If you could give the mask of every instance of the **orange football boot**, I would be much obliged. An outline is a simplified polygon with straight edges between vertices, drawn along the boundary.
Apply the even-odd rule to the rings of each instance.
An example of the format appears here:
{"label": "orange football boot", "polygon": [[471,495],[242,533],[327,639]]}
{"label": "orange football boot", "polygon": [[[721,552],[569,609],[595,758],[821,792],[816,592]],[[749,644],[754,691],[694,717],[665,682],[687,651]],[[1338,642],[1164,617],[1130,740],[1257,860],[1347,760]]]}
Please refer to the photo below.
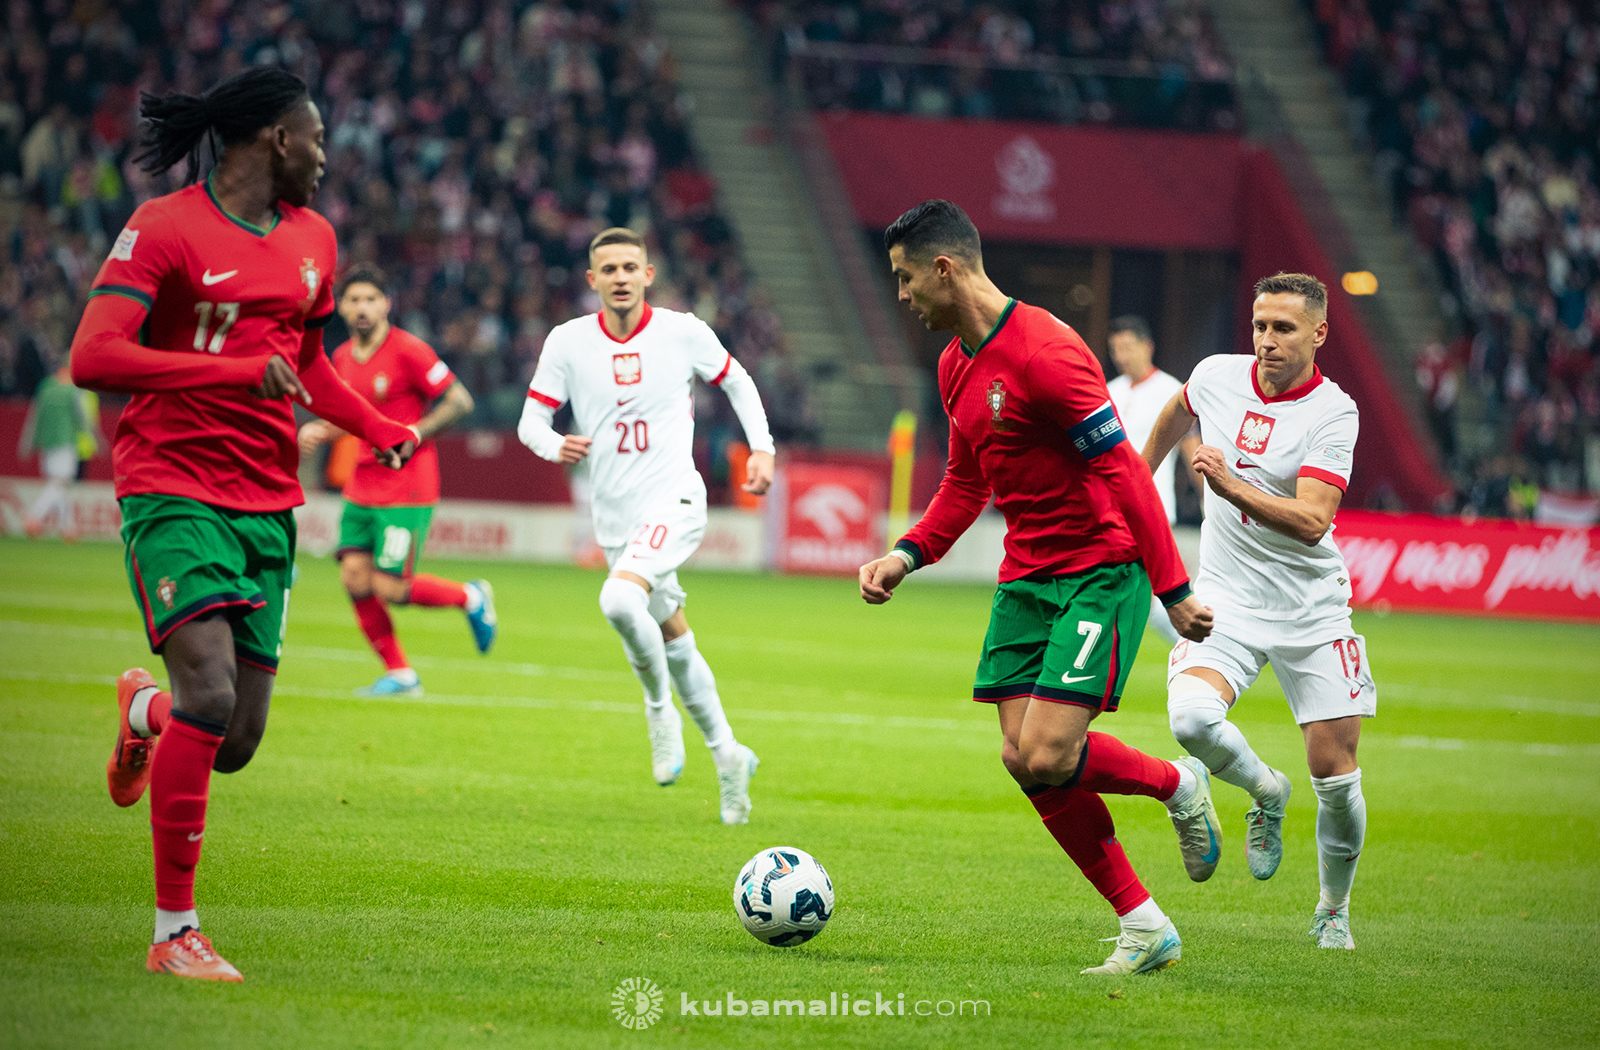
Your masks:
{"label": "orange football boot", "polygon": [[147,958],[147,969],[152,972],[163,972],[182,977],[209,980],[240,982],[244,979],[238,970],[215,952],[209,939],[195,928],[189,928],[179,937],[150,946]]}
{"label": "orange football boot", "polygon": [[141,798],[149,783],[151,772],[151,760],[156,737],[142,738],[133,733],[128,721],[129,709],[134,696],[140,689],[158,686],[152,675],[143,667],[128,669],[117,680],[117,698],[119,710],[119,727],[116,745],[106,767],[109,792],[114,802],[121,807],[131,807]]}

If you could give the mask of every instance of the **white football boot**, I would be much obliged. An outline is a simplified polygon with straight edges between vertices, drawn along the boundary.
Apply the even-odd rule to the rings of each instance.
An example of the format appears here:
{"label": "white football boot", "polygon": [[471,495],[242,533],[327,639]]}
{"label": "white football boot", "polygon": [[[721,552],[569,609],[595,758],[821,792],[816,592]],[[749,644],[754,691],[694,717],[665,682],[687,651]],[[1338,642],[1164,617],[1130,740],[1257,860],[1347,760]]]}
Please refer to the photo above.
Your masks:
{"label": "white football boot", "polygon": [[670,701],[658,709],[646,704],[646,711],[651,751],[652,770],[654,778],[660,786],[671,786],[680,778],[685,762],[685,750],[683,740],[683,721],[674,703]]}
{"label": "white football boot", "polygon": [[1176,963],[1181,958],[1181,939],[1170,919],[1162,930],[1149,932],[1123,930],[1116,940],[1116,947],[1102,965],[1081,970],[1081,975],[1123,975],[1149,972],[1165,968]]}
{"label": "white football boot", "polygon": [[1354,949],[1353,937],[1350,930],[1348,910],[1325,909],[1319,906],[1314,914],[1313,923],[1308,935],[1316,938],[1318,948],[1339,949]]}
{"label": "white football boot", "polygon": [[1179,808],[1169,808],[1169,814],[1177,834],[1186,871],[1193,881],[1202,882],[1210,878],[1216,868],[1220,855],[1221,830],[1210,788],[1210,775],[1203,762],[1193,757],[1178,759],[1176,763],[1187,768],[1195,775],[1196,787]]}
{"label": "white football boot", "polygon": [[748,793],[749,782],[759,765],[759,759],[749,747],[741,744],[735,761],[718,771],[721,822],[726,825],[738,825],[747,824],[752,805]]}
{"label": "white football boot", "polygon": [[1281,863],[1283,848],[1281,828],[1292,787],[1287,777],[1280,771],[1271,769],[1280,787],[1278,798],[1265,805],[1259,802],[1248,810],[1246,816],[1246,840],[1248,868],[1255,879],[1264,880],[1272,878]]}

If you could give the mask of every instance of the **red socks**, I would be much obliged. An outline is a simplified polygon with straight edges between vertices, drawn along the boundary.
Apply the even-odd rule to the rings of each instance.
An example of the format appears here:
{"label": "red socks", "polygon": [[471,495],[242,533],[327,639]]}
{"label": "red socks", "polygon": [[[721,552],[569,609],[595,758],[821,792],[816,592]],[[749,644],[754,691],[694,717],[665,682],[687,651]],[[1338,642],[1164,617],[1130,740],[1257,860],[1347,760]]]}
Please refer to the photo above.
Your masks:
{"label": "red socks", "polygon": [[431,575],[418,573],[411,578],[409,604],[427,607],[465,607],[468,599],[464,584]]}
{"label": "red socks", "polygon": [[154,749],[149,789],[157,907],[166,911],[187,911],[194,908],[194,872],[200,855],[212,766],[223,738],[196,728],[174,717],[164,728]]}
{"label": "red socks", "polygon": [[394,633],[394,626],[383,599],[374,594],[364,598],[352,600],[357,620],[372,647],[390,671],[409,668],[408,661]]}
{"label": "red socks", "polygon": [[1148,755],[1107,734],[1090,732],[1075,783],[1087,791],[1098,794],[1145,795],[1164,801],[1171,798],[1179,786],[1179,774],[1174,764]]}
{"label": "red socks", "polygon": [[1114,825],[1107,806],[1099,796],[1081,787],[1047,787],[1040,785],[1044,790],[1029,796],[1047,829],[1093,885],[1111,904],[1120,917],[1143,903],[1151,897],[1140,882],[1115,834]]}

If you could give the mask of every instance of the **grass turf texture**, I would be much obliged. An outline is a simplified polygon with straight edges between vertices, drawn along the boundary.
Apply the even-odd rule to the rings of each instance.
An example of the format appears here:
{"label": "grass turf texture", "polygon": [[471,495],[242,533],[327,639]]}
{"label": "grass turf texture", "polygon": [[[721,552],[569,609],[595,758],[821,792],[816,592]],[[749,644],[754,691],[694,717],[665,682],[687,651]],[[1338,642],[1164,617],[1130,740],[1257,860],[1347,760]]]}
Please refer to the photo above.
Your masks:
{"label": "grass turf texture", "polygon": [[[1187,881],[1163,807],[1144,798],[1110,799],[1127,852],[1184,937],[1183,963],[1159,974],[1106,980],[1076,975],[1105,956],[1116,923],[1002,771],[992,711],[965,699],[991,591],[910,582],[885,609],[866,608],[849,581],[689,573],[690,615],[737,732],[762,755],[749,827],[718,826],[714,770],[690,723],[685,778],[665,791],[652,784],[637,688],[595,603],[600,575],[567,568],[435,563],[454,577],[481,573],[496,583],[502,634],[492,658],[479,658],[454,610],[398,610],[395,619],[429,691],[424,702],[357,700],[349,692],[377,674],[329,561],[303,560],[271,723],[257,759],[238,775],[216,776],[197,892],[205,929],[247,978],[241,986],[182,981],[143,971],[152,911],[147,803],[119,811],[106,796],[102,769],[114,735],[113,675],[136,663],[166,674],[145,648],[115,546],[1,543],[0,626],[4,759],[0,772],[0,1045],[38,1047],[715,1047],[740,1045],[1092,1047],[1593,1046],[1599,1018],[1600,630],[1576,626],[1401,616],[1361,618],[1382,700],[1361,747],[1371,825],[1353,900],[1355,952],[1317,952],[1305,934],[1315,901],[1314,806],[1298,735],[1269,671],[1235,713],[1262,756],[1294,780],[1282,870],[1257,884],[1243,862],[1243,793],[1217,784],[1225,834],[1223,865],[1207,885]],[[746,935],[730,911],[732,878],[757,849],[786,842],[814,852],[834,876],[839,904],[828,930],[800,949],[770,950]],[[987,1000],[991,1016],[681,1018],[680,993],[704,999],[741,998]],[[1157,755],[1178,756],[1164,719],[1162,649],[1151,635],[1110,732]],[[664,989],[664,1017],[647,1031],[625,1030],[609,1012],[613,987],[638,975]]]}

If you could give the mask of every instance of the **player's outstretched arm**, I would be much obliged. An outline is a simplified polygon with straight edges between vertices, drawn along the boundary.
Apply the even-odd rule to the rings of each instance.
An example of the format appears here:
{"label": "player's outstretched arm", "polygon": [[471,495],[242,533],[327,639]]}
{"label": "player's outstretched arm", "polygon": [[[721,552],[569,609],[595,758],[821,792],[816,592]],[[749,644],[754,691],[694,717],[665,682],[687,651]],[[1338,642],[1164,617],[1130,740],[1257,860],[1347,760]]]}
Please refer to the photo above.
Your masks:
{"label": "player's outstretched arm", "polygon": [[358,435],[371,444],[384,464],[396,470],[409,459],[418,444],[418,433],[411,427],[397,423],[384,416],[340,378],[323,351],[321,329],[309,329],[302,342],[298,375],[307,395],[305,401],[317,415],[345,431]]}
{"label": "player's outstretched arm", "polygon": [[[1153,473],[1175,446],[1182,443],[1191,430],[1195,417],[1190,412],[1184,397],[1184,391],[1180,388],[1163,408],[1145,444],[1142,455]],[[1192,454],[1192,445],[1189,450]]]}
{"label": "player's outstretched arm", "polygon": [[160,393],[192,389],[227,387],[256,388],[262,384],[272,355],[239,358],[195,353],[175,353],[139,345],[136,336],[148,313],[145,305],[118,295],[97,295],[89,300],[72,342],[70,362],[75,386],[110,393]]}
{"label": "player's outstretched arm", "polygon": [[1314,477],[1302,476],[1297,479],[1296,494],[1293,498],[1273,496],[1238,478],[1229,469],[1225,455],[1215,447],[1202,445],[1195,453],[1194,466],[1215,493],[1232,504],[1253,521],[1279,532],[1308,546],[1315,546],[1328,531],[1342,499],[1343,491],[1338,486]]}
{"label": "player's outstretched arm", "polygon": [[765,494],[771,486],[775,470],[775,444],[770,434],[767,418],[754,380],[737,360],[729,356],[722,375],[715,384],[722,388],[741,423],[751,452],[747,462],[747,476],[741,487],[744,491],[756,495]]}
{"label": "player's outstretched arm", "polygon": [[460,380],[455,380],[416,426],[420,439],[425,440],[442,431],[473,412],[475,404],[471,394]]}

